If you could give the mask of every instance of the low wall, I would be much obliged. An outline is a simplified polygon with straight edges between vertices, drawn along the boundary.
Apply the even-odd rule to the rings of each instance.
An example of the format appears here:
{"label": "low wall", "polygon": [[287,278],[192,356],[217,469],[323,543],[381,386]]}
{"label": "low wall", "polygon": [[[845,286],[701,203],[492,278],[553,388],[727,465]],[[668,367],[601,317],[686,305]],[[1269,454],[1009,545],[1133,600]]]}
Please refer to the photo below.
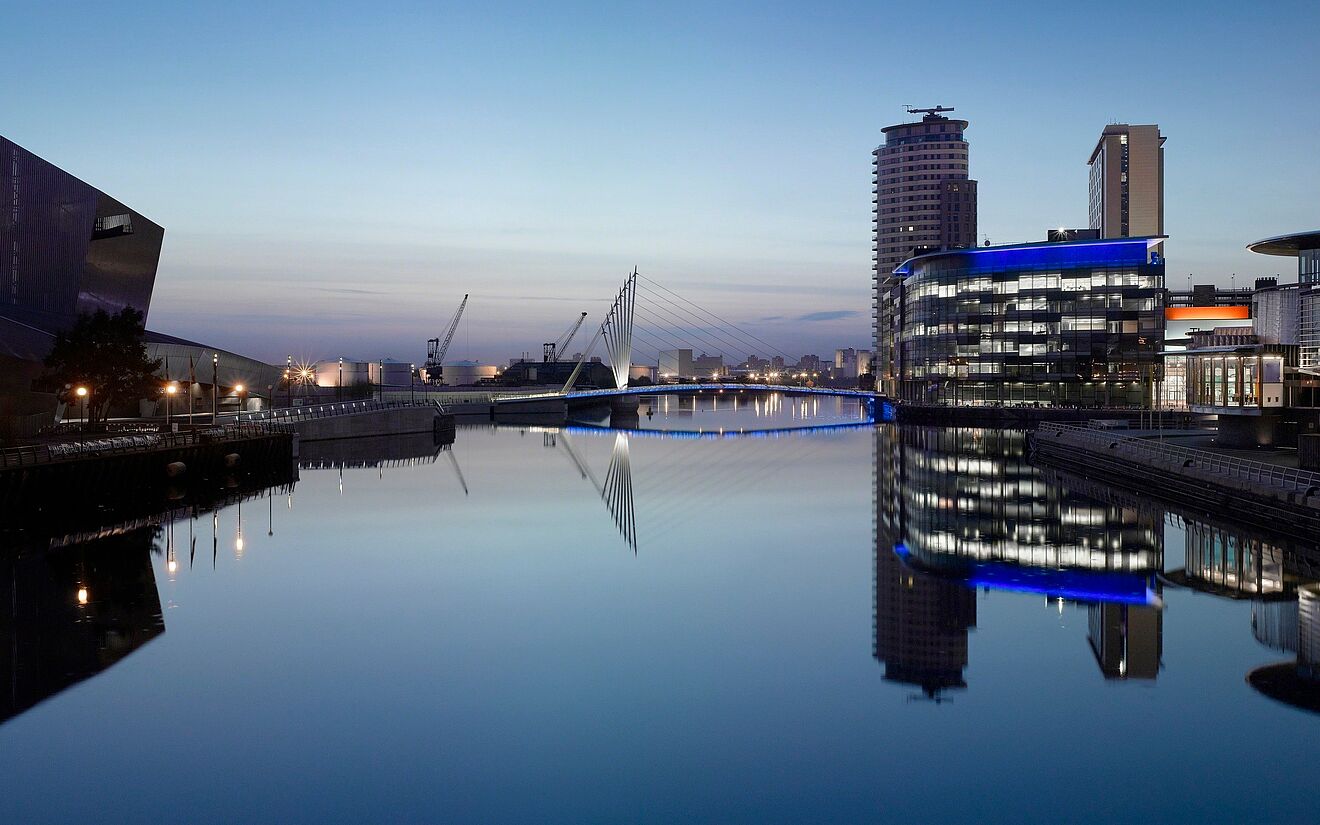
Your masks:
{"label": "low wall", "polygon": [[409,433],[440,433],[447,429],[452,432],[454,418],[450,415],[443,415],[433,406],[418,406],[381,409],[290,422],[290,427],[297,432],[301,441],[308,441],[393,435]]}

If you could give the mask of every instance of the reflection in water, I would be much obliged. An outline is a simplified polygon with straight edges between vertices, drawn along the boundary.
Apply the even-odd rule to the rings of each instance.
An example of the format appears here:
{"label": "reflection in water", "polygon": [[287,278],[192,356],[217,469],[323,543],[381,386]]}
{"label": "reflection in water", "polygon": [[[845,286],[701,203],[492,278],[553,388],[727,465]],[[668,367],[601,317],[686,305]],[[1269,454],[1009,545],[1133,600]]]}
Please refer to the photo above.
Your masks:
{"label": "reflection in water", "polygon": [[920,686],[927,695],[937,696],[942,689],[965,686],[961,676],[968,660],[967,634],[976,622],[975,587],[1041,594],[1061,608],[1066,601],[1088,605],[1089,642],[1102,673],[1108,678],[1153,679],[1159,673],[1162,643],[1162,608],[1157,577],[1163,562],[1163,536],[1160,516],[1133,508],[1101,503],[1047,480],[1027,459],[1025,434],[1020,431],[880,425],[876,429],[875,657],[885,664],[887,678]]}
{"label": "reflection in water", "polygon": [[[885,665],[885,678],[919,686],[927,696],[938,698],[945,689],[965,687],[969,630],[976,626],[975,588],[1037,593],[1061,610],[1066,602],[1087,607],[1087,640],[1104,678],[1155,680],[1163,665],[1163,583],[1189,588],[1222,598],[1251,601],[1252,634],[1266,648],[1297,653],[1297,662],[1254,670],[1248,680],[1262,692],[1301,707],[1320,708],[1318,620],[1312,595],[1320,575],[1315,548],[1291,541],[1244,534],[1240,528],[1166,511],[1158,503],[1051,470],[1037,469],[1028,459],[1024,434],[1017,431],[879,426],[875,431],[875,554],[874,657]],[[1164,529],[1167,522],[1185,535],[1185,567],[1164,574]]]}
{"label": "reflection in water", "polygon": [[165,631],[150,555],[158,528],[142,527],[57,550],[9,556],[0,561],[0,591],[5,594],[4,622],[0,622],[0,685],[0,724],[67,688],[105,670]]}

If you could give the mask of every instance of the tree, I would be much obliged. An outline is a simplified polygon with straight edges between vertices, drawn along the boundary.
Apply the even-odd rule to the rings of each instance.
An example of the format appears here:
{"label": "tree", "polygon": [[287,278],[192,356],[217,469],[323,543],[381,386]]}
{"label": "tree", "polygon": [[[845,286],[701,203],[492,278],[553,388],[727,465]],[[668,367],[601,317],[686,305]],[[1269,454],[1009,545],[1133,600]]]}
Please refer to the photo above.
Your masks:
{"label": "tree", "polygon": [[96,422],[105,408],[114,400],[135,399],[151,396],[157,384],[154,373],[161,367],[161,360],[151,360],[143,343],[143,314],[136,309],[126,307],[113,315],[99,309],[93,314],[82,314],[71,328],[57,335],[52,350],[45,360],[48,378],[60,387],[62,401],[77,403],[76,389],[81,386],[89,389],[86,401],[90,423]]}

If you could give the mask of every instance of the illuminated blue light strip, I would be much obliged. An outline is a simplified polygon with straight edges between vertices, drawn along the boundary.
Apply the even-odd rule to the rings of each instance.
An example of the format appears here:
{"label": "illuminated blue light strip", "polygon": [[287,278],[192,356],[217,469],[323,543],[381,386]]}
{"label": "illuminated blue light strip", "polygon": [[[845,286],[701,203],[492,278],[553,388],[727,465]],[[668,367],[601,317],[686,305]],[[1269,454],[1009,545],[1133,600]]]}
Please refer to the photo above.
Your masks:
{"label": "illuminated blue light strip", "polygon": [[958,273],[970,273],[995,270],[1033,269],[1046,267],[1075,268],[1090,266],[1137,266],[1149,263],[1149,249],[1163,238],[1117,238],[1112,239],[1057,243],[1046,242],[1035,244],[950,250],[909,258],[893,270],[895,274],[910,275],[916,265],[946,258],[967,258],[966,264],[955,267]]}
{"label": "illuminated blue light strip", "polygon": [[572,434],[578,433],[599,435],[614,432],[626,433],[631,436],[667,439],[692,440],[708,440],[734,438],[778,438],[794,436],[817,435],[832,432],[870,428],[874,427],[874,422],[870,420],[862,422],[816,425],[800,427],[748,430],[701,431],[661,430],[634,428],[623,428],[578,424],[565,426],[560,430]]}
{"label": "illuminated blue light strip", "polygon": [[[1160,599],[1150,587],[1146,576],[1099,571],[1067,570],[1028,567],[994,562],[983,562],[950,558],[958,567],[952,571],[918,561],[917,566],[922,572],[942,578],[961,582],[971,587],[982,587],[997,590],[1045,595],[1052,598],[1060,597],[1082,601],[1147,605],[1159,605]],[[907,563],[911,560],[912,551],[903,543],[895,545],[893,552]]]}

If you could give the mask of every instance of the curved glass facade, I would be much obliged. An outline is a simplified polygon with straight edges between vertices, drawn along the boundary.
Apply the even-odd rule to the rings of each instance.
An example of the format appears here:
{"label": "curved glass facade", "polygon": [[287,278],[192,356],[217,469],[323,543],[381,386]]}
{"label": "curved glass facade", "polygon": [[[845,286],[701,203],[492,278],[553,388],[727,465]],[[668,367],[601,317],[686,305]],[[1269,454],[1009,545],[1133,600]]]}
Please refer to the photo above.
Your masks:
{"label": "curved glass facade", "polygon": [[1158,240],[1125,238],[950,251],[911,259],[897,271],[904,276],[899,344],[900,396],[907,402],[934,404],[1029,404],[1095,406],[1148,406],[1161,378],[1160,361],[1164,327],[1164,264],[1152,248]]}

